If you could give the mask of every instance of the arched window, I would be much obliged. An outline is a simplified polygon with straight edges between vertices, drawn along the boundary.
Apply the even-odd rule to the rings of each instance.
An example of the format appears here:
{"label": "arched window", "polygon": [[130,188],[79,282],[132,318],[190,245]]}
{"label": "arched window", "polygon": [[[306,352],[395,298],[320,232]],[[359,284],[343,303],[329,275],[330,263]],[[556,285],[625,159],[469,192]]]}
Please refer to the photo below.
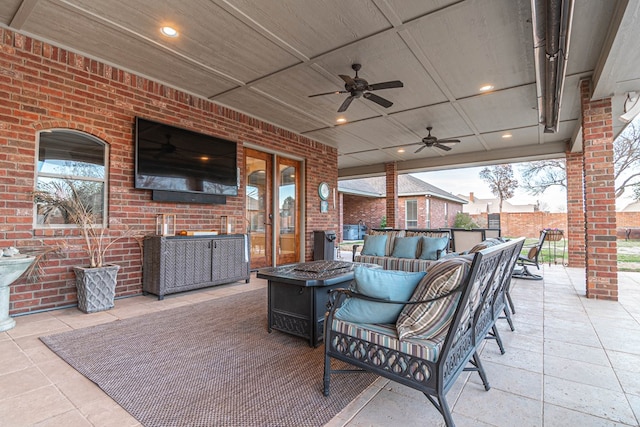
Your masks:
{"label": "arched window", "polygon": [[[108,145],[96,137],[82,132],[65,129],[57,129],[39,132],[37,165],[36,166],[36,191],[68,195],[74,191],[82,203],[91,213],[96,220],[95,224],[106,226],[107,198],[106,190]],[[38,203],[38,207],[35,217],[35,227],[64,227],[75,223],[66,216],[64,211],[60,209],[47,210],[43,204]]]}

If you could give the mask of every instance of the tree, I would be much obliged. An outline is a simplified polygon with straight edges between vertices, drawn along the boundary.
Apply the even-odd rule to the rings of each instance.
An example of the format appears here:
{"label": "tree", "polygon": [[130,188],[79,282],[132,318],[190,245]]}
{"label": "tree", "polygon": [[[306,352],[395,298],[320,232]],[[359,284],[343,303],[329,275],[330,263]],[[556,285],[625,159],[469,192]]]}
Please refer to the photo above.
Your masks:
{"label": "tree", "polygon": [[487,182],[489,185],[492,193],[499,198],[499,212],[502,212],[503,201],[513,197],[515,189],[519,186],[518,182],[514,177],[514,176],[511,164],[502,164],[504,165],[499,165],[483,168],[479,174],[480,178]]}
{"label": "tree", "polygon": [[[633,191],[633,200],[640,201],[640,124],[632,122],[614,142],[614,166],[615,194],[616,198],[622,196],[626,190]],[[566,163],[564,159],[556,159],[528,162],[523,164],[520,169],[523,180],[522,188],[530,194],[537,195],[541,194],[549,188],[555,186],[566,188]]]}
{"label": "tree", "polygon": [[478,226],[471,217],[468,213],[460,212],[456,214],[454,225],[454,228],[472,229],[479,228]]}

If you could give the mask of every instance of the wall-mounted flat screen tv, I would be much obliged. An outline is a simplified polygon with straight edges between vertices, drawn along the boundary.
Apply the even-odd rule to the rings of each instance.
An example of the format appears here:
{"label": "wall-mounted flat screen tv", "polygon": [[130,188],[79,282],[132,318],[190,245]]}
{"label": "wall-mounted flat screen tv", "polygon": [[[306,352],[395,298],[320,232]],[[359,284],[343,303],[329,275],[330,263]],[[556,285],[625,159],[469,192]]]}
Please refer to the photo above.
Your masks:
{"label": "wall-mounted flat screen tv", "polygon": [[238,196],[237,146],[235,142],[212,136],[137,117],[135,121],[135,188],[167,191],[203,193],[219,195]]}

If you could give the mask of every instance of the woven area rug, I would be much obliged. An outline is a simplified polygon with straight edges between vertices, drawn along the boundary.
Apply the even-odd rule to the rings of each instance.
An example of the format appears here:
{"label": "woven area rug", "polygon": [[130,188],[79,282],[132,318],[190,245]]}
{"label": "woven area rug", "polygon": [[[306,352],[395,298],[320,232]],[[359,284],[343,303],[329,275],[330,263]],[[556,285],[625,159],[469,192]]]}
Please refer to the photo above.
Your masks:
{"label": "woven area rug", "polygon": [[266,316],[267,295],[263,289],[183,307],[40,338],[46,345],[68,363],[96,384],[140,422],[147,426],[320,426],[326,423],[376,379],[373,374],[333,375],[331,383],[331,394],[326,398],[322,393],[324,347],[310,348],[307,340],[276,331],[268,334]]}

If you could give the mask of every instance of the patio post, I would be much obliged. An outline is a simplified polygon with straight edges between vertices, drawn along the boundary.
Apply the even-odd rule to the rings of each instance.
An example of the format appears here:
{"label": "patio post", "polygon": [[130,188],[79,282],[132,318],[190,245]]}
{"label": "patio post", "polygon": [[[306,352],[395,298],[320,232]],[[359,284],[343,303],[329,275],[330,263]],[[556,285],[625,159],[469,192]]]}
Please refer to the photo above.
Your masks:
{"label": "patio post", "polygon": [[591,100],[592,91],[590,78],[580,80],[583,139],[584,209],[586,237],[585,241],[586,261],[586,294],[589,298],[618,300],[617,248],[613,148],[613,133],[611,99]]}
{"label": "patio post", "polygon": [[398,228],[398,208],[399,204],[398,197],[398,177],[397,162],[385,163],[386,183],[386,207],[387,227],[394,228]]}
{"label": "patio post", "polygon": [[567,235],[568,247],[568,266],[573,267],[585,268],[585,226],[583,174],[583,153],[579,152],[566,152],[567,201]]}

